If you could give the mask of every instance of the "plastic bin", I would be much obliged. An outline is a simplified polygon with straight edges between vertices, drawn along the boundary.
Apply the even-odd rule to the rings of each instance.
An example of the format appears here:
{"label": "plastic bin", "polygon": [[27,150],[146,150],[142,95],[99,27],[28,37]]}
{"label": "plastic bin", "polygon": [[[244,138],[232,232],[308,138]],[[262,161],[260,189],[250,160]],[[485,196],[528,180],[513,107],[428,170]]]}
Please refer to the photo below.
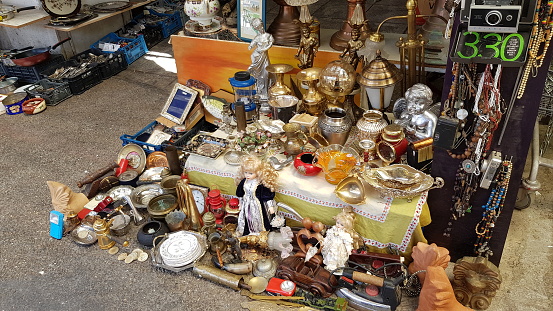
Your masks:
{"label": "plastic bin", "polygon": [[[91,49],[98,49],[102,50],[99,45],[105,43],[126,44],[120,47],[117,52],[123,52],[125,56],[128,65],[132,64],[132,63],[145,54],[148,50],[143,36],[139,35],[136,39],[127,38],[123,38],[118,36],[114,33],[110,33],[90,46]],[[103,51],[101,52],[108,53],[113,53],[115,52]]]}
{"label": "plastic bin", "polygon": [[[168,38],[170,35],[183,28],[183,22],[180,11],[176,11],[172,14],[159,13],[152,9],[148,9],[150,14],[165,18],[162,21],[156,22],[156,25],[161,26],[163,38]],[[145,16],[141,14],[133,19],[138,22]]]}
{"label": "plastic bin", "polygon": [[34,83],[42,79],[41,73],[51,68],[56,67],[61,63],[65,61],[65,58],[60,54],[52,54],[49,59],[45,61],[34,66],[8,66],[4,64],[2,66],[4,70],[4,75],[11,77],[19,77],[18,83],[23,84],[28,83],[26,84]]}
{"label": "plastic bin", "polygon": [[136,39],[138,35],[143,35],[147,48],[150,49],[154,46],[161,42],[164,38],[163,39],[162,27],[159,25],[153,25],[144,24],[144,29],[138,30],[139,26],[136,26],[140,23],[136,21],[131,21],[125,25],[122,29],[120,29],[115,33],[120,37],[127,38]]}
{"label": "plastic bin", "polygon": [[55,72],[55,70],[61,67],[67,67],[71,66],[75,67],[80,66],[76,60],[69,60],[65,62],[54,68],[52,68],[42,73],[43,76],[48,79],[57,82],[67,82],[69,85],[72,94],[76,95],[84,93],[87,90],[98,84],[102,81],[99,69],[97,64],[89,64],[87,70],[80,74],[71,78],[54,79],[49,77],[51,75]]}
{"label": "plastic bin", "polygon": [[55,106],[73,95],[67,82],[57,82],[46,79],[42,79],[28,88],[26,90],[30,97],[39,97],[45,99],[46,105],[51,106]]}
{"label": "plastic bin", "polygon": [[163,151],[163,145],[156,145],[145,142],[150,136],[153,131],[155,126],[159,124],[156,120],[152,122],[138,132],[133,135],[124,134],[119,137],[122,141],[122,146],[132,143],[136,144],[142,147],[146,153],[150,153],[156,151]]}
{"label": "plastic bin", "polygon": [[105,53],[98,49],[89,49],[74,56],[70,59],[73,59],[80,63],[90,58],[90,54],[97,55],[104,55],[108,58],[103,62],[98,62],[98,69],[102,80],[107,79],[115,75],[124,70],[128,67],[127,62],[125,56],[123,52]]}

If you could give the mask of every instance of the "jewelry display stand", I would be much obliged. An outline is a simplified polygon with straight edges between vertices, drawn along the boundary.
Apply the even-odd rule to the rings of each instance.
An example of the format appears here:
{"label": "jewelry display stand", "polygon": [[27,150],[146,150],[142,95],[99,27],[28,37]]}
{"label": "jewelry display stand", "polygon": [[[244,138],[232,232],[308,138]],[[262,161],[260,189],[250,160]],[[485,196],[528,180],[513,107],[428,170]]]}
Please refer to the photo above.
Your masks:
{"label": "jewelry display stand", "polygon": [[[530,79],[522,98],[515,100],[509,119],[505,113],[494,138],[490,150],[500,150],[504,156],[512,156],[513,168],[503,209],[495,224],[494,233],[489,246],[493,254],[488,259],[495,265],[499,266],[513,211],[518,190],[523,173],[532,137],[535,122],[549,66],[552,56],[552,51],[550,48],[545,56],[544,65],[539,68],[536,76]],[[445,237],[443,234],[450,221],[452,201],[457,170],[462,159],[453,159],[445,149],[434,148],[434,157],[432,165],[432,175],[442,177],[445,181],[445,187],[431,191],[428,200],[432,217],[432,223],[426,227],[424,233],[429,243],[435,243],[439,246],[445,247],[450,251],[451,259],[455,261],[465,256],[474,256],[474,246],[477,236],[475,228],[482,218],[482,207],[489,198],[489,190],[478,188],[471,200],[472,212],[452,222],[450,237]],[[510,102],[513,91],[519,67],[503,68],[500,93],[506,104]],[[442,103],[447,99],[452,79],[452,63],[449,59],[442,91]],[[498,147],[499,135],[504,126],[506,127],[502,143]],[[478,72],[483,71],[484,65],[478,66]],[[458,25],[458,21],[454,26],[454,34]]]}

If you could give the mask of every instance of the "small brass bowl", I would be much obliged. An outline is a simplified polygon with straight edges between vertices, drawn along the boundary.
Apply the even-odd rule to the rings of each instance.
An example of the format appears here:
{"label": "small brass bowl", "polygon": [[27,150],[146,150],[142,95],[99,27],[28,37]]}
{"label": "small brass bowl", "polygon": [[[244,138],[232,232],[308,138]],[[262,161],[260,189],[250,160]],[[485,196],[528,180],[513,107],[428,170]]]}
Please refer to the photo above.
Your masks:
{"label": "small brass bowl", "polygon": [[177,199],[174,195],[168,194],[163,194],[155,197],[151,199],[147,206],[147,210],[150,216],[155,219],[160,220],[164,220],[165,216],[169,213],[177,208],[178,204]]}

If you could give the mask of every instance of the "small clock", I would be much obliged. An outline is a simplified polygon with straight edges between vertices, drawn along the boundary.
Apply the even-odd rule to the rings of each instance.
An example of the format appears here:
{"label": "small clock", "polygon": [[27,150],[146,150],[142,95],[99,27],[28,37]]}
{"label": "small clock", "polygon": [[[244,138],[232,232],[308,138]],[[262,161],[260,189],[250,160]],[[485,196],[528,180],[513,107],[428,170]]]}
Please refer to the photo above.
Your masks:
{"label": "small clock", "polygon": [[210,188],[197,185],[190,184],[190,188],[194,199],[196,203],[200,215],[203,215],[205,211],[206,212],[205,208],[206,204],[206,199]]}

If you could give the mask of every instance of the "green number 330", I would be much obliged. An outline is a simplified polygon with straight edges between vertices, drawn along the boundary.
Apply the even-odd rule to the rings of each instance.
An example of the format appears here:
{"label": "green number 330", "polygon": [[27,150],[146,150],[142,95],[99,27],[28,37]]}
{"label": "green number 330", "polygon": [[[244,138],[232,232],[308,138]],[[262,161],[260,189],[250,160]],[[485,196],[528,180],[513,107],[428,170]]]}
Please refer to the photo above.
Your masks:
{"label": "green number 330", "polygon": [[[500,57],[504,61],[513,61],[518,59],[524,49],[524,40],[523,36],[517,33],[507,35],[504,39],[500,34],[494,33],[488,33],[482,37],[485,40],[491,37],[496,37],[495,43],[486,45],[484,48],[493,50],[494,54],[490,58],[496,58]],[[474,42],[468,42],[466,41],[462,44],[472,50],[472,54],[468,55],[463,54],[464,51],[468,52],[467,49],[463,49],[463,51],[457,51],[457,55],[462,58],[472,58],[477,56],[481,57],[479,45],[480,41],[480,34],[477,32],[467,32],[469,31],[463,33],[463,36],[474,35]],[[506,46],[509,41],[512,37],[518,38],[519,42],[517,52],[515,56],[511,58],[507,58],[505,51]]]}

